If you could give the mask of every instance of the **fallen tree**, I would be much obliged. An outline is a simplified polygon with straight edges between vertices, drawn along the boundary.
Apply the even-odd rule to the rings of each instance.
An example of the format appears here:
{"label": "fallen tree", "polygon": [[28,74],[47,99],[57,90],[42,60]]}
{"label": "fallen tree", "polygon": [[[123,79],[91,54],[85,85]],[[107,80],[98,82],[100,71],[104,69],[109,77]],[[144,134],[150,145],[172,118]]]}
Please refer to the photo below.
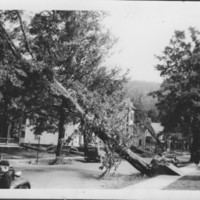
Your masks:
{"label": "fallen tree", "polygon": [[[131,150],[119,145],[111,138],[110,138],[102,128],[101,126],[91,126],[92,131],[94,132],[96,136],[100,138],[105,144],[112,145],[116,146],[116,153],[118,153],[121,157],[125,159],[133,166],[139,171],[144,174],[149,175],[151,174],[151,168],[148,163],[131,151]],[[82,116],[85,119],[91,124],[93,124],[94,119],[95,121],[94,117],[90,116],[87,114],[85,112],[80,106],[71,96],[67,90],[55,79],[54,78],[52,83],[51,81],[51,84],[52,88],[57,95],[60,95],[67,99],[73,104],[75,108]]]}
{"label": "fallen tree", "polygon": [[[180,175],[179,170],[174,166],[173,166],[166,164],[161,163],[161,164],[158,163],[154,164],[154,162],[148,163],[145,161],[139,156],[134,153],[128,148],[124,146],[119,144],[118,141],[112,140],[114,139],[108,136],[108,135],[102,127],[97,125],[92,125],[95,120],[94,116],[91,116],[87,114],[75,100],[71,96],[67,90],[55,79],[53,79],[50,84],[51,84],[52,89],[56,94],[61,96],[67,99],[73,104],[75,108],[82,116],[85,120],[86,120],[91,124],[90,128],[95,134],[97,136],[106,144],[110,146],[115,146],[115,152],[120,155],[119,156],[127,161],[135,168],[142,173],[147,175],[150,176],[152,175],[163,174]],[[147,122],[146,124],[154,136],[160,143],[161,146],[162,144],[160,141],[156,136],[155,132],[152,127]],[[160,147],[164,148],[163,146]]]}

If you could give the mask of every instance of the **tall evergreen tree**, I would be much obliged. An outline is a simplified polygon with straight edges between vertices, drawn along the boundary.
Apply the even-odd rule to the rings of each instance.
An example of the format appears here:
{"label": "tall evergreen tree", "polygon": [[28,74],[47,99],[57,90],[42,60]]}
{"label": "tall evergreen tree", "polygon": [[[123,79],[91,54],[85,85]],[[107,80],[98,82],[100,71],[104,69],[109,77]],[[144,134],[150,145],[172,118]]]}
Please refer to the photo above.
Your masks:
{"label": "tall evergreen tree", "polygon": [[160,118],[164,127],[166,132],[173,132],[181,131],[186,135],[191,134],[193,139],[191,155],[191,160],[194,160],[194,156],[200,146],[200,128],[199,124],[200,116],[200,92],[200,69],[199,65],[200,57],[200,50],[199,46],[200,42],[200,32],[193,28],[189,28],[189,35],[182,31],[176,31],[169,44],[165,49],[162,56],[158,56],[159,63],[156,67],[160,72],[161,76],[164,77],[164,81],[161,86],[160,90],[159,90],[153,94],[158,97],[158,102],[157,106],[160,111]]}

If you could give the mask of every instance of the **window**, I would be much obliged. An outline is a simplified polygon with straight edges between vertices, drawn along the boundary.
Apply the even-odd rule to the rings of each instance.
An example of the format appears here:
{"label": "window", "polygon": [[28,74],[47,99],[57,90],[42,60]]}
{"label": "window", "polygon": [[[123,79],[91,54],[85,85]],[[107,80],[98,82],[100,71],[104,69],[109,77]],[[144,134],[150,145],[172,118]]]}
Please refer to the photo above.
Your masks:
{"label": "window", "polygon": [[40,135],[36,135],[35,133],[35,140],[39,140],[40,139]]}
{"label": "window", "polygon": [[21,131],[21,135],[20,136],[21,138],[25,138],[25,131]]}
{"label": "window", "polygon": [[147,135],[146,139],[146,143],[150,144],[151,142],[151,137],[148,137]]}

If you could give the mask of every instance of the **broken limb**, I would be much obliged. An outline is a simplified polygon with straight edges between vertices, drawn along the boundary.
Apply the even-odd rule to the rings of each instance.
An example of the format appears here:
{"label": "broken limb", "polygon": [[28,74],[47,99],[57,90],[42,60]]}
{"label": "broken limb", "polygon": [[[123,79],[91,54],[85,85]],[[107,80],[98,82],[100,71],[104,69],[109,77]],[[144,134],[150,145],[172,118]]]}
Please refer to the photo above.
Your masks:
{"label": "broken limb", "polygon": [[[96,136],[97,136],[106,144],[110,143],[114,145],[116,145],[116,154],[117,152],[120,156],[121,157],[128,161],[129,163],[139,171],[144,174],[149,175],[151,174],[151,168],[150,168],[148,163],[147,163],[129,149],[126,148],[116,144],[115,143],[112,138],[110,138],[100,126],[91,126],[92,131],[94,132]],[[68,91],[56,80],[54,78],[54,82],[52,83],[51,84],[53,90],[59,95],[61,95],[69,100],[75,107],[78,112],[88,121],[92,123],[94,119],[93,118],[95,117],[92,117],[86,114],[85,112],[78,104],[70,95]]]}

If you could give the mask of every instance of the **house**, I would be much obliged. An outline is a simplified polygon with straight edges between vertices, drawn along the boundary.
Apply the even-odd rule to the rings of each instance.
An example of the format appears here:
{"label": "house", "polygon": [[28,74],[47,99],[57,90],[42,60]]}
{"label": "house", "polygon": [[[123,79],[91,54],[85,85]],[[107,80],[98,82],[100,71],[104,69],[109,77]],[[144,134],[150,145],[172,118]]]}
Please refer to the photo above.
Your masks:
{"label": "house", "polygon": [[[57,145],[58,141],[58,132],[52,133],[44,132],[40,135],[35,135],[33,130],[33,126],[25,126],[20,138],[20,143],[32,144],[49,145]],[[82,146],[84,145],[84,141],[83,136],[78,130],[79,124],[74,124],[70,123],[65,125],[65,135],[64,139],[66,140],[68,137],[72,137],[72,139],[69,143],[68,145],[77,147]],[[104,146],[103,142],[97,137],[93,134],[93,137],[92,144],[102,147]],[[28,120],[27,123],[28,125]]]}
{"label": "house", "polygon": [[[35,135],[33,130],[33,126],[25,126],[25,130],[24,131],[21,135],[20,139],[20,143],[40,144],[43,145],[57,145],[58,141],[58,132],[52,133],[47,133],[46,131],[44,132],[40,135]],[[78,124],[74,125],[75,124],[68,124],[66,125],[65,126],[65,135],[64,139],[66,139],[74,133],[74,131],[78,128]],[[80,140],[78,136],[71,141],[71,145],[75,146],[79,146],[79,142]],[[27,123],[28,125],[28,122]]]}
{"label": "house", "polygon": [[[136,138],[135,145],[138,147],[147,149],[152,150],[155,148],[156,142],[155,138],[154,138],[146,127],[140,127],[138,130],[137,135],[136,133]],[[154,130],[156,135],[158,135],[158,133],[162,132],[164,128],[161,124],[162,123],[151,123],[151,125]],[[162,142],[163,138],[163,135],[159,136],[159,138]]]}
{"label": "house", "polygon": [[[151,125],[155,132],[159,140],[165,142],[166,146],[167,149],[170,150],[175,151],[173,150],[180,151],[189,151],[191,144],[191,135],[185,136],[183,136],[183,133],[175,133],[161,134],[164,129],[164,127],[160,124],[162,123],[151,123]],[[144,127],[140,127],[137,134],[135,136],[135,146],[149,150],[154,150],[157,143],[155,139],[151,134],[148,129]]]}

